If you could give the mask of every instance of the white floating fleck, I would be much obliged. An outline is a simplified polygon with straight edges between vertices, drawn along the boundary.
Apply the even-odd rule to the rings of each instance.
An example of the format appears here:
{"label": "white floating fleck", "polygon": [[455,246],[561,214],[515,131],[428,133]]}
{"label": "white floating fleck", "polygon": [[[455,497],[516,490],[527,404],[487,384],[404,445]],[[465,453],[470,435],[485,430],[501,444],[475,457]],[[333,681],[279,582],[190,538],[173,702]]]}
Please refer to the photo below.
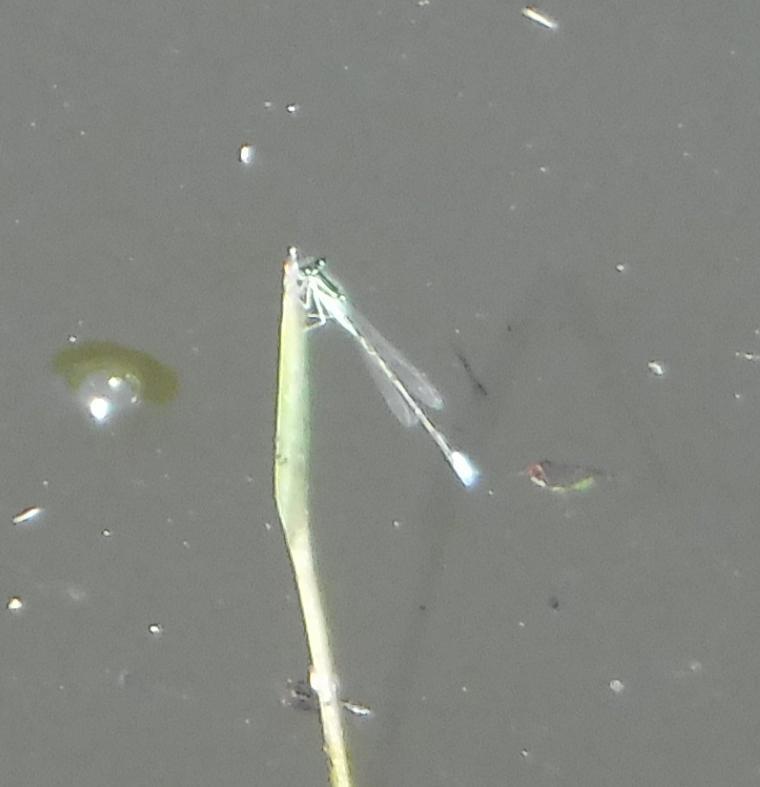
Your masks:
{"label": "white floating fleck", "polygon": [[735,357],[743,360],[752,361],[760,361],[760,354],[751,352],[743,351],[735,351]]}
{"label": "white floating fleck", "polygon": [[74,585],[70,585],[65,588],[66,595],[73,601],[76,602],[84,602],[87,598],[87,592],[82,588]]}
{"label": "white floating fleck", "polygon": [[623,682],[617,679],[612,679],[609,684],[611,690],[616,694],[622,693],[625,687]]}
{"label": "white floating fleck", "polygon": [[239,150],[239,161],[245,165],[251,165],[255,158],[255,146],[252,144],[243,144]]}
{"label": "white floating fleck", "polygon": [[648,362],[648,370],[653,376],[660,377],[664,376],[666,369],[665,365],[660,362],[652,360]]}
{"label": "white floating fleck", "polygon": [[373,710],[367,706],[344,699],[341,700],[341,704],[345,711],[355,716],[362,718],[371,718],[374,714]]}
{"label": "white floating fleck", "polygon": [[149,625],[148,630],[150,634],[156,637],[160,637],[163,633],[163,626],[158,623],[153,623]]}
{"label": "white floating fleck", "polygon": [[13,524],[16,525],[24,524],[36,518],[45,510],[39,506],[32,506],[24,509],[17,513],[12,519]]}
{"label": "white floating fleck", "polygon": [[300,110],[300,105],[296,103],[289,103],[286,107],[286,111],[291,115],[297,114]]}
{"label": "white floating fleck", "polygon": [[549,15],[539,10],[531,5],[529,5],[520,10],[524,17],[545,28],[551,30],[557,30],[558,26],[557,20]]}
{"label": "white floating fleck", "polygon": [[615,271],[619,273],[623,273],[627,271],[627,267],[624,263],[620,263],[615,265]]}
{"label": "white floating fleck", "polygon": [[23,600],[18,596],[12,596],[7,600],[6,608],[11,611],[18,611],[22,609],[24,605]]}

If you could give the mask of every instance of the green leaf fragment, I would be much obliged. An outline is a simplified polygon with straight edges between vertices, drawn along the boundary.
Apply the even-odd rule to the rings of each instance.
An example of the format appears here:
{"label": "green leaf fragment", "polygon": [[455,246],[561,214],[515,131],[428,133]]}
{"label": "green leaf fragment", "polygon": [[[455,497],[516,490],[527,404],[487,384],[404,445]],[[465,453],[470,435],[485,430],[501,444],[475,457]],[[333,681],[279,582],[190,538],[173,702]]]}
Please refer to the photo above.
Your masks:
{"label": "green leaf fragment", "polygon": [[530,465],[524,472],[535,485],[556,493],[579,492],[586,492],[595,486],[598,479],[604,475],[602,471],[584,466],[559,463],[544,460],[540,462]]}

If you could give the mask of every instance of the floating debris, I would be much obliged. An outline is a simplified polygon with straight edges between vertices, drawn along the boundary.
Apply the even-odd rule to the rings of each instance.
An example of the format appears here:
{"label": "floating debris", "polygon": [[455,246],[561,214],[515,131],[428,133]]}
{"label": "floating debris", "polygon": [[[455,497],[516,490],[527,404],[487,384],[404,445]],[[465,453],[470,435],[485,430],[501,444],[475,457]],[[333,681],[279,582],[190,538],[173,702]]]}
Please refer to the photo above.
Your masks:
{"label": "floating debris", "polygon": [[760,354],[751,352],[743,351],[735,351],[735,357],[739,359],[756,362],[760,360]]}
{"label": "floating debris", "polygon": [[254,144],[243,144],[239,149],[238,156],[241,163],[245,165],[250,165],[254,162],[256,150]]}
{"label": "floating debris", "polygon": [[[69,346],[56,353],[53,360],[53,369],[63,376],[71,388],[78,392],[87,380],[95,377],[104,378],[108,392],[117,392],[125,387],[131,389],[133,401],[145,400],[160,404],[170,401],[177,396],[179,385],[178,376],[175,371],[146,353],[109,341],[88,341]],[[103,400],[92,414],[99,420],[98,413],[105,417],[101,410],[107,410],[109,396],[104,395],[98,398]]]}
{"label": "floating debris", "polygon": [[12,519],[12,523],[15,525],[19,525],[27,523],[38,517],[44,510],[41,506],[31,506],[19,511]]}
{"label": "floating debris", "polygon": [[475,374],[466,356],[460,351],[456,350],[455,353],[463,368],[470,380],[475,390],[484,397],[488,396],[488,391],[481,381]]}
{"label": "floating debris", "polygon": [[666,371],[666,366],[662,363],[654,360],[648,361],[648,369],[651,374],[656,377],[660,377],[664,376]]}
{"label": "floating debris", "polygon": [[[288,679],[287,686],[287,693],[282,701],[283,705],[300,710],[315,711],[319,709],[319,700],[316,692],[307,680],[292,681]],[[345,711],[355,716],[365,718],[373,716],[373,711],[367,706],[352,702],[346,699],[341,699],[340,703]]]}
{"label": "floating debris", "polygon": [[523,472],[536,486],[556,493],[579,492],[585,492],[594,487],[599,479],[605,477],[605,473],[599,470],[585,466],[559,463],[546,460],[529,465]]}
{"label": "floating debris", "polygon": [[521,9],[521,12],[524,17],[544,28],[554,31],[558,29],[558,21],[551,16],[539,10],[532,5],[528,5]]}
{"label": "floating debris", "polygon": [[6,607],[9,611],[19,611],[23,608],[24,604],[23,599],[19,596],[12,596],[7,600]]}

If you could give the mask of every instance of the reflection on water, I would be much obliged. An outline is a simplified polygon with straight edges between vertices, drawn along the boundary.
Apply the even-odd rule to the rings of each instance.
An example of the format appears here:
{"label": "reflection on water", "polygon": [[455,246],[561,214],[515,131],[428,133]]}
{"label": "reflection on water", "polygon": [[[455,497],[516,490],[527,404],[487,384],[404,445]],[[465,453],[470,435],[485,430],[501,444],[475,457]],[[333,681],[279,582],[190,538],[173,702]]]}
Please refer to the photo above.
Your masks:
{"label": "reflection on water", "polygon": [[88,414],[98,423],[103,423],[138,406],[143,400],[161,404],[168,402],[177,396],[179,385],[177,372],[146,353],[108,341],[92,341],[74,344],[61,350],[54,356],[53,365],[55,371],[61,374],[76,394],[77,399]]}

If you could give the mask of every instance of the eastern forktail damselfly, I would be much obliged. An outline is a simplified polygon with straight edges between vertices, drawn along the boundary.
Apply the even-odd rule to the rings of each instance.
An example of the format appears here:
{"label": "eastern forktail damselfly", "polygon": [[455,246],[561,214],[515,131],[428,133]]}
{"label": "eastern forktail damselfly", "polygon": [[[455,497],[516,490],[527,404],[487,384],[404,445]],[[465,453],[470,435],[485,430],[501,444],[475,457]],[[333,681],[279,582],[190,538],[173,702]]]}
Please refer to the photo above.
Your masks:
{"label": "eastern forktail damselfly", "polygon": [[478,481],[479,471],[467,455],[452,446],[423,409],[423,404],[435,409],[443,408],[443,399],[424,374],[419,371],[354,308],[342,287],[329,276],[325,270],[326,262],[323,258],[302,258],[296,248],[291,248],[288,253],[298,264],[302,301],[313,326],[323,325],[331,320],[337,323],[358,342],[369,365],[370,371],[391,411],[406,427],[420,423],[441,452],[454,472],[465,487],[472,487]]}

